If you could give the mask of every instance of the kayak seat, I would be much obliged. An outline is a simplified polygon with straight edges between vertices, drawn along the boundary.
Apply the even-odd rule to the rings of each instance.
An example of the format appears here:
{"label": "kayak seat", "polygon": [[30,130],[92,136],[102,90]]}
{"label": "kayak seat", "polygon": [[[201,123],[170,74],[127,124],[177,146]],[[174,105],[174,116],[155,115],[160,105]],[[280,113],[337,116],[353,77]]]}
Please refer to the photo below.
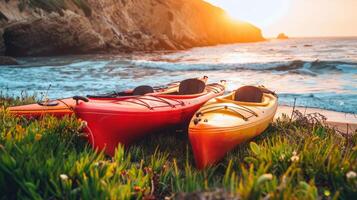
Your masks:
{"label": "kayak seat", "polygon": [[253,86],[244,86],[235,91],[234,100],[237,101],[244,102],[248,102],[261,103],[262,102],[263,94],[263,93],[260,88]]}
{"label": "kayak seat", "polygon": [[178,95],[189,95],[202,93],[204,91],[206,86],[205,82],[202,81],[198,79],[187,79],[183,81],[181,81],[179,86]]}
{"label": "kayak seat", "polygon": [[144,95],[149,93],[153,93],[154,91],[154,90],[151,86],[145,85],[140,86],[136,87],[133,91],[133,95],[135,96],[140,95]]}

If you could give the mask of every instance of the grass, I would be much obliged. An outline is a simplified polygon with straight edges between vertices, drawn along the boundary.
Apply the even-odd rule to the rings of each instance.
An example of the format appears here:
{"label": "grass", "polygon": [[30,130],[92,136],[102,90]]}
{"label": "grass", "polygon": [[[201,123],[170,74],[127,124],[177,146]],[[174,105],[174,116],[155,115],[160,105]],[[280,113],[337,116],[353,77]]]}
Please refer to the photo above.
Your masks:
{"label": "grass", "polygon": [[[185,131],[166,130],[148,137],[127,148],[119,146],[113,159],[100,152],[96,152],[88,146],[81,130],[81,124],[73,115],[60,120],[49,116],[39,120],[29,120],[21,118],[14,118],[5,111],[0,111],[0,189],[0,199],[7,199],[163,199],[167,197],[181,199],[197,199],[204,196],[213,199],[223,198],[258,199],[357,199],[357,134],[343,135],[323,126],[317,116],[299,116],[292,123],[287,116],[274,123],[264,134],[245,144],[238,147],[219,164],[203,171],[199,171],[195,169],[190,145]],[[12,105],[31,102],[34,98],[0,98],[2,108]]]}

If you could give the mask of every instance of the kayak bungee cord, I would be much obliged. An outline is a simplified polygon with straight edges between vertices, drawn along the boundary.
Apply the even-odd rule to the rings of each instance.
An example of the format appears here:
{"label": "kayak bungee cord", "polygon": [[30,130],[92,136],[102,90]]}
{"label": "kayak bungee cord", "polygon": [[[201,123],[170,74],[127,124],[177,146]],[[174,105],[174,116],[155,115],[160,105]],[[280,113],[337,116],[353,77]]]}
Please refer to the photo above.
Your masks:
{"label": "kayak bungee cord", "polygon": [[[232,105],[228,107],[233,108],[245,111],[252,114],[253,115],[257,117],[258,117],[258,114],[251,109],[248,108],[244,106],[240,105],[232,106]],[[224,108],[229,106],[226,105],[217,105],[213,106],[210,106],[204,107],[200,110],[199,111],[197,114],[201,113],[203,114],[205,110],[207,110],[213,108]]]}
{"label": "kayak bungee cord", "polygon": [[246,107],[242,105],[236,105],[238,106],[233,106],[234,108],[243,110],[244,111],[248,112],[254,115],[254,116],[258,117],[258,114],[251,109]]}
{"label": "kayak bungee cord", "polygon": [[139,103],[134,101],[128,100],[130,99],[122,100],[126,102],[135,104],[144,106],[145,107],[146,107],[151,110],[154,108],[152,107],[146,102],[141,99],[139,98],[141,97],[132,97],[134,98],[130,98],[133,99],[137,100],[142,103]]}
{"label": "kayak bungee cord", "polygon": [[[162,101],[160,102],[166,103],[172,107],[173,108],[177,107],[176,106],[172,104],[168,101],[163,98],[156,96],[148,95],[148,96],[156,98],[160,100]],[[185,105],[184,102],[176,99],[169,99],[176,102],[183,106]]]}
{"label": "kayak bungee cord", "polygon": [[[244,121],[248,121],[248,117],[245,116],[238,111],[234,109],[232,107],[224,106],[220,107],[222,106],[218,106],[216,107],[212,107],[209,109],[205,109],[205,112],[201,112],[197,113],[199,118],[199,116],[203,116],[203,114],[215,111],[225,109],[223,110],[228,110],[232,111],[242,118]],[[195,124],[197,124],[200,120],[201,119],[197,118],[198,121],[195,121]],[[250,117],[252,117],[251,115]]]}
{"label": "kayak bungee cord", "polygon": [[[151,110],[155,108],[151,106],[146,102],[142,100],[153,101],[169,104],[168,105],[173,108],[176,106],[164,99],[156,96],[146,95],[148,96],[143,96],[133,97],[130,99],[126,99],[122,101],[126,102],[141,105],[146,107]],[[184,102],[179,100],[173,99],[169,99],[175,101],[181,105],[184,105]],[[156,99],[144,98],[147,97],[151,97]],[[139,101],[139,102],[134,101],[130,100],[133,99]]]}
{"label": "kayak bungee cord", "polygon": [[[254,117],[252,116],[258,117],[258,114],[252,110],[243,106],[240,107],[236,106],[218,105],[216,106],[212,106],[201,109],[200,111],[196,113],[196,117],[198,117],[202,116],[206,113],[207,113],[223,109],[232,111],[242,118],[244,121],[248,121],[249,118]],[[253,115],[250,116],[246,116],[239,112],[238,110],[241,110],[249,113]],[[198,123],[197,119],[196,122]]]}
{"label": "kayak bungee cord", "polygon": [[61,99],[58,99],[56,100],[64,104],[66,107],[72,111],[74,111],[74,108],[66,103]]}

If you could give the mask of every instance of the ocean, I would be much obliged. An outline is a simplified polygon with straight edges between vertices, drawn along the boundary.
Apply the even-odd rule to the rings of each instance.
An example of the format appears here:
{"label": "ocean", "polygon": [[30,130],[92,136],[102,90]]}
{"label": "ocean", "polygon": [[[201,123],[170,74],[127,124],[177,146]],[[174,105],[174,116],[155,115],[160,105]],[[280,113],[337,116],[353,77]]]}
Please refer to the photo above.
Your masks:
{"label": "ocean", "polygon": [[3,96],[37,95],[40,99],[43,95],[52,98],[69,97],[75,95],[97,94],[126,89],[145,84],[156,86],[193,77],[208,76],[210,82],[216,82],[220,80],[226,80],[228,84],[227,91],[231,91],[243,85],[263,85],[279,94],[279,104],[292,106],[295,99],[298,106],[311,107],[351,113],[357,113],[357,38],[297,38],[286,40],[270,40],[263,42],[223,45],[195,48],[188,50],[171,52],[135,53],[128,55],[81,55],[69,56],[17,58],[20,64],[16,66],[0,66],[0,90]]}

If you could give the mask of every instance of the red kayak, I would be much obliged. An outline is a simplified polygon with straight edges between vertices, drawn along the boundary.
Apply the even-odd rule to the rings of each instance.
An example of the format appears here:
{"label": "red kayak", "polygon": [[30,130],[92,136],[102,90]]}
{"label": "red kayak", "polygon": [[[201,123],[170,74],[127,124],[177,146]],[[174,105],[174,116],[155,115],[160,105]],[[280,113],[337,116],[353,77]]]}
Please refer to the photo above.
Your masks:
{"label": "red kayak", "polygon": [[[170,83],[165,86],[152,87],[147,85],[139,86],[133,89],[120,92],[115,92],[107,94],[95,96],[87,96],[87,98],[83,98],[79,97],[50,100],[45,101],[27,105],[15,106],[8,108],[9,112],[17,116],[23,116],[29,118],[37,118],[41,117],[45,115],[51,115],[60,118],[64,116],[73,114],[73,110],[76,105],[76,102],[81,99],[83,100],[90,99],[91,101],[110,102],[119,98],[124,98],[130,96],[134,96],[143,95],[148,93],[152,93],[163,94],[175,92],[178,90],[179,82],[173,82],[175,83]],[[208,79],[207,78],[206,76],[199,80],[204,80]]]}
{"label": "red kayak", "polygon": [[89,136],[89,140],[93,147],[100,150],[104,149],[107,154],[113,156],[116,148],[119,144],[129,145],[134,141],[144,136],[160,129],[182,124],[188,124],[196,111],[205,103],[212,98],[222,95],[225,89],[223,81],[221,84],[212,84],[206,85],[203,81],[196,79],[188,79],[180,83],[178,92],[167,94],[150,94],[134,97],[129,97],[110,102],[81,102],[75,108],[75,114],[81,119],[87,122],[86,130]]}

